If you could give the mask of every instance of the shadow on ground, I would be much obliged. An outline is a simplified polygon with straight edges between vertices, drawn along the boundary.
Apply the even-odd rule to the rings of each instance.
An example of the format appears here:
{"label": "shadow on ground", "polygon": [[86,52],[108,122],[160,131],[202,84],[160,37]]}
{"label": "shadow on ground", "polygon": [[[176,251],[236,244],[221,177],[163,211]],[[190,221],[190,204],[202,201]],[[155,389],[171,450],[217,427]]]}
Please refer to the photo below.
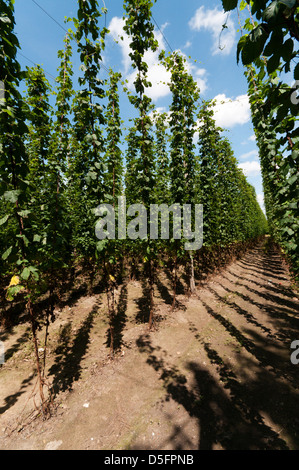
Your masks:
{"label": "shadow on ground", "polygon": [[72,332],[72,326],[71,321],[64,325],[60,332],[60,335],[58,341],[58,346],[54,352],[55,356],[54,364],[51,367],[48,372],[48,376],[49,378],[53,377],[52,382],[52,391],[54,396],[61,392],[72,390],[73,383],[81,378],[82,369],[81,362],[87,353],[90,341],[90,335],[93,325],[95,316],[99,307],[99,302],[96,302],[91,311],[86,317],[74,338]]}
{"label": "shadow on ground", "polygon": [[[298,311],[298,301],[294,292],[282,285],[286,278],[286,271],[282,268],[280,256],[275,252],[265,254],[262,248],[257,247],[236,263],[241,269],[237,270],[230,268],[222,276],[226,284],[219,282],[206,287],[215,301],[207,303],[199,296],[198,312],[205,310],[211,318],[220,324],[227,338],[231,338],[233,343],[238,345],[238,363],[233,369],[218,339],[213,345],[189,320],[189,329],[203,349],[210,365],[206,366],[196,360],[186,361],[183,365],[185,373],[162,358],[160,348],[153,345],[150,334],[140,336],[137,342],[138,350],[147,356],[146,362],[156,371],[165,391],[165,400],[173,400],[179,405],[183,406],[189,417],[196,420],[198,431],[198,441],[194,445],[184,427],[177,426],[173,415],[173,430],[159,447],[161,450],[169,447],[175,450],[190,448],[201,450],[208,450],[217,448],[239,450],[282,450],[299,448],[298,368],[291,364],[289,357],[289,348],[299,329],[299,319],[295,316]],[[233,313],[232,320],[223,314],[228,310]],[[141,449],[137,442],[134,449]]]}
{"label": "shadow on ground", "polygon": [[[256,380],[250,383],[241,384],[235,374],[208,342],[203,344],[194,326],[191,329],[203,346],[210,361],[215,366],[220,377],[220,382],[216,381],[208,370],[195,361],[191,361],[185,364],[186,369],[191,372],[193,378],[188,380],[177,368],[166,363],[160,356],[159,348],[153,347],[149,335],[141,336],[136,343],[141,353],[147,354],[147,362],[158,374],[166,393],[165,400],[173,399],[178,405],[183,406],[190,418],[195,418],[198,426],[198,441],[194,447],[198,450],[211,450],[217,445],[228,450],[285,450],[289,448],[285,440],[266,423],[263,414],[267,413],[275,422],[280,424],[288,433],[295,445],[299,445],[298,426],[294,419],[294,410],[298,409],[297,401],[298,397],[277,379],[261,370],[257,375]],[[181,428],[174,424],[169,437],[158,447],[162,450],[170,444],[174,450],[183,450],[190,447],[190,437]],[[244,360],[244,367],[256,367]],[[130,450],[140,450],[138,444]]]}

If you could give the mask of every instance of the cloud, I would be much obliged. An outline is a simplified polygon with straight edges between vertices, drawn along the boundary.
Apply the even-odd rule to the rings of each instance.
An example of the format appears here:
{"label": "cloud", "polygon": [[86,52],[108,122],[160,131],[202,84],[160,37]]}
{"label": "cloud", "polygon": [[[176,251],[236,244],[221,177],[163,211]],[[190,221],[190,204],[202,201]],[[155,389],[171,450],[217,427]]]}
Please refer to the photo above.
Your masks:
{"label": "cloud", "polygon": [[217,102],[214,108],[216,124],[221,127],[226,128],[231,128],[237,125],[243,125],[250,121],[251,117],[249,99],[247,95],[241,95],[233,99],[229,98],[224,94],[219,94],[213,99]]}
{"label": "cloud", "polygon": [[[168,84],[171,78],[171,75],[159,61],[159,53],[161,49],[166,49],[165,41],[162,33],[169,23],[166,23],[162,26],[161,31],[155,31],[155,37],[159,45],[159,49],[155,52],[151,51],[147,51],[144,56],[144,60],[148,66],[148,81],[153,85],[146,90],[146,93],[154,102],[170,94],[170,90]],[[131,69],[131,60],[129,56],[131,50],[130,46],[131,40],[129,36],[123,31],[124,22],[124,18],[113,17],[108,27],[110,31],[112,38],[117,41],[121,50],[122,57],[123,73],[128,82],[128,88],[133,91],[134,87],[134,82],[137,75],[137,71]],[[192,74],[203,94],[207,87],[206,69],[199,68],[188,59],[187,60],[187,71]]]}
{"label": "cloud", "polygon": [[204,94],[208,87],[207,84],[207,73],[206,69],[202,68],[198,68],[195,64],[189,60],[185,54],[180,51],[179,51],[186,59],[186,68],[188,73],[192,75],[197,84],[199,88],[201,93]]}
{"label": "cloud", "polygon": [[123,18],[113,17],[108,27],[110,33],[113,40],[118,41],[121,48],[122,58],[122,62],[125,74],[128,73],[131,64],[131,60],[129,56],[131,50],[130,45],[131,41],[128,35],[123,31],[124,22]]}
{"label": "cloud", "polygon": [[[196,10],[195,14],[189,22],[189,27],[195,31],[208,30],[212,35],[213,39],[212,54],[215,55],[221,53],[228,55],[232,50],[234,46],[236,38],[236,29],[234,23],[231,18],[228,18],[227,13],[217,8],[205,10],[205,6],[202,6]],[[226,23],[227,28],[222,31],[222,26]]]}
{"label": "cloud", "polygon": [[258,195],[257,193],[257,200],[260,206],[264,213],[266,212],[265,210],[264,199],[264,195],[263,193],[259,193]]}
{"label": "cloud", "polygon": [[254,176],[259,176],[261,173],[261,167],[259,162],[255,161],[246,161],[248,162],[241,163],[237,166],[242,169],[246,177]]}
{"label": "cloud", "polygon": [[154,123],[155,119],[155,116],[158,114],[166,114],[165,118],[167,122],[169,119],[171,114],[170,111],[168,111],[166,107],[156,107],[154,111],[152,111],[149,113],[149,117],[151,118]]}
{"label": "cloud", "polygon": [[[146,93],[151,99],[155,101],[166,96],[170,94],[170,90],[168,84],[171,77],[170,73],[166,70],[164,66],[160,64],[158,58],[159,52],[147,51],[144,56],[144,60],[148,66],[148,70],[147,77],[152,86],[147,89]],[[138,71],[134,70],[133,72],[129,73],[126,77],[128,81],[128,88],[133,91],[134,87],[134,82],[137,76]]]}
{"label": "cloud", "polygon": [[[154,52],[150,51],[147,51],[144,56],[144,60],[148,65],[148,80],[153,84],[147,91],[147,95],[154,100],[167,96],[170,92],[167,82],[170,80],[170,75],[159,62],[159,51]],[[133,91],[135,78],[136,80],[137,71],[131,69],[131,59],[129,55],[131,51],[130,42],[131,44],[131,38],[127,35],[123,29],[125,23],[123,18],[113,17],[108,27],[110,31],[112,38],[117,41],[121,50],[122,57],[123,73],[128,82],[128,88]],[[155,35],[161,48],[165,48],[164,38],[161,32],[155,32]],[[161,31],[167,26],[167,23],[162,26]]]}
{"label": "cloud", "polygon": [[249,142],[256,142],[256,137],[254,134],[249,137],[249,138],[242,142],[242,145],[248,145]]}
{"label": "cloud", "polygon": [[187,49],[191,47],[192,45],[193,44],[189,41],[187,41],[183,47],[183,49]]}
{"label": "cloud", "polygon": [[[155,108],[155,113],[162,114],[164,113],[168,113],[167,109],[164,105],[163,107],[157,107]],[[153,115],[154,113],[154,112],[151,112],[150,115]]]}
{"label": "cloud", "polygon": [[163,33],[164,31],[167,27],[168,26],[171,24],[169,22],[165,22],[160,28],[160,29]]}
{"label": "cloud", "polygon": [[239,160],[247,160],[252,157],[255,159],[259,158],[258,157],[258,150],[253,150],[251,151],[241,155],[239,158]]}

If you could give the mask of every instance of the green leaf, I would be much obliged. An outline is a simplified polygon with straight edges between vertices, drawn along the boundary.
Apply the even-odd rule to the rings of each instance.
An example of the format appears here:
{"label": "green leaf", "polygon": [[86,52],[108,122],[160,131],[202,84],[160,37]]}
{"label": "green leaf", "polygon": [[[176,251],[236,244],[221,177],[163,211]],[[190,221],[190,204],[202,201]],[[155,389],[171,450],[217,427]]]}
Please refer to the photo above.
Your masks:
{"label": "green leaf", "polygon": [[299,150],[296,149],[292,151],[292,158],[294,161],[298,161],[297,160],[299,157]]}
{"label": "green leaf", "polygon": [[287,39],[283,45],[282,49],[281,54],[282,57],[285,62],[289,62],[292,58],[294,43],[292,39],[290,38],[288,39]]}
{"label": "green leaf", "polygon": [[297,175],[294,175],[288,179],[287,182],[290,186],[292,185],[297,181],[298,177]]}
{"label": "green leaf", "polygon": [[241,50],[242,52],[242,61],[243,65],[249,65],[262,54],[268,35],[262,25],[258,25],[253,31],[251,31],[249,35],[242,37],[239,42],[237,52],[238,58]]}
{"label": "green leaf", "polygon": [[278,0],[274,0],[265,10],[263,14],[263,20],[267,22],[268,22],[275,18],[279,10],[279,4]]}
{"label": "green leaf", "polygon": [[292,9],[296,4],[296,0],[279,0],[278,3],[286,6],[290,9]]}
{"label": "green leaf", "polygon": [[11,286],[7,291],[7,300],[9,301],[13,301],[15,296],[19,293],[24,290],[24,287],[21,285]]}
{"label": "green leaf", "polygon": [[280,53],[278,52],[270,58],[267,63],[267,70],[269,74],[270,74],[277,70],[280,64]]}
{"label": "green leaf", "polygon": [[11,252],[12,252],[13,246],[12,246],[8,248],[2,256],[2,258],[4,261],[10,256]]}
{"label": "green leaf", "polygon": [[19,210],[18,215],[23,218],[29,217],[27,216],[32,212],[29,210],[22,210],[24,211],[20,211]]}
{"label": "green leaf", "polygon": [[239,41],[237,47],[237,63],[239,63],[240,55],[241,52],[246,42],[246,40],[247,36],[245,35],[246,36],[242,36]]}
{"label": "green leaf", "polygon": [[287,228],[286,231],[290,236],[294,235],[295,232],[290,228]]}
{"label": "green leaf", "polygon": [[11,20],[6,16],[2,16],[1,14],[0,19],[0,21],[4,23],[11,23]]}
{"label": "green leaf", "polygon": [[101,241],[97,242],[96,246],[97,252],[102,252],[105,248],[108,241],[109,240],[99,240]]}
{"label": "green leaf", "polygon": [[265,48],[263,52],[265,56],[269,57],[276,53],[281,48],[282,48],[283,43],[283,39],[284,39],[282,31],[275,31],[277,30],[273,31],[270,39]]}
{"label": "green leaf", "polygon": [[222,0],[223,7],[225,11],[230,11],[236,8],[238,4],[238,0]]}
{"label": "green leaf", "polygon": [[3,196],[5,200],[9,201],[7,202],[15,203],[17,202],[19,197],[21,193],[21,191],[19,190],[13,190],[9,191],[6,191]]}
{"label": "green leaf", "polygon": [[29,279],[31,271],[28,267],[25,267],[22,273],[21,274],[22,279],[27,280]]}
{"label": "green leaf", "polygon": [[38,270],[36,267],[32,266],[30,266],[29,269],[33,276],[36,281],[39,279],[39,275]]}
{"label": "green leaf", "polygon": [[0,226],[6,223],[9,218],[9,215],[4,216],[1,220],[0,218]]}

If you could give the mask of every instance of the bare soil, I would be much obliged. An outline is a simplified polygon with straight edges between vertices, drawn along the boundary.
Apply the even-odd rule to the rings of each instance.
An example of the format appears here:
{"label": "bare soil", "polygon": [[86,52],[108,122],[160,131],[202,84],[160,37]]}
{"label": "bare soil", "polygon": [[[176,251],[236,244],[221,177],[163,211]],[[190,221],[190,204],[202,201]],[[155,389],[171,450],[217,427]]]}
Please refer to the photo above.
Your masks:
{"label": "bare soil", "polygon": [[197,286],[197,295],[189,297],[183,294],[185,286],[182,279],[177,309],[171,311],[172,293],[168,273],[160,273],[155,288],[156,320],[154,329],[149,332],[145,321],[147,306],[144,284],[136,280],[118,287],[117,338],[118,352],[112,360],[109,355],[107,309],[105,293],[73,295],[66,304],[56,311],[56,321],[51,325],[47,361],[48,381],[53,390],[55,407],[51,419],[44,420],[39,411],[33,350],[29,324],[24,321],[9,329],[0,330],[0,339],[5,344],[6,362],[0,369],[0,449],[27,450],[82,450],[154,450],[299,449],[299,423],[298,376],[299,366],[290,362],[292,340],[299,340],[298,296],[292,286],[288,270],[278,251],[269,251],[261,244],[222,271]]}

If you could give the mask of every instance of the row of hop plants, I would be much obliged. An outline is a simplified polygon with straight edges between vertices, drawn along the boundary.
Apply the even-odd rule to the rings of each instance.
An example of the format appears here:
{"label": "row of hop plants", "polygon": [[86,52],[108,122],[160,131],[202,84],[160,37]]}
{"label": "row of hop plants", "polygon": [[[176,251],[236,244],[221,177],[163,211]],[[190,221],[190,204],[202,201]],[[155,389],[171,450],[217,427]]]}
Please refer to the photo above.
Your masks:
{"label": "row of hop plants", "polygon": [[250,0],[222,0],[222,5],[228,13],[237,9],[241,35],[237,48],[237,60],[242,62],[248,83],[248,93],[250,100],[252,120],[259,152],[263,182],[265,205],[270,235],[283,254],[290,268],[295,284],[299,282],[299,242],[298,238],[299,224],[299,140],[298,114],[299,52],[298,46],[299,36],[299,6],[297,0]]}
{"label": "row of hop plants", "polygon": [[[86,265],[91,273],[100,273],[107,294],[110,329],[110,350],[114,353],[115,295],[119,272],[124,268],[141,269],[148,284],[149,306],[149,329],[153,326],[155,319],[154,285],[159,268],[166,262],[172,265],[173,305],[175,309],[179,268],[186,267],[191,293],[195,292],[195,272],[199,267],[201,253],[209,264],[226,252],[229,258],[265,234],[267,227],[266,219],[257,201],[255,192],[239,168],[230,144],[216,125],[212,102],[202,102],[197,84],[187,70],[184,57],[178,53],[160,55],[160,59],[171,75],[170,86],[172,101],[168,113],[158,114],[146,92],[150,86],[147,75],[148,66],[144,60],[145,52],[158,49],[151,13],[153,2],[146,0],[124,0],[125,31],[131,38],[131,61],[136,73],[133,92],[127,90],[119,73],[111,70],[106,81],[99,79],[106,36],[110,33],[106,28],[100,29],[99,20],[107,9],[100,10],[96,0],[78,0],[77,17],[73,19],[74,28],[66,35],[63,49],[58,52],[60,62],[55,90],[51,88],[40,65],[22,70],[17,60],[18,40],[14,32],[14,1],[0,0],[1,11],[0,22],[0,81],[4,83],[5,97],[0,109],[0,196],[1,282],[2,304],[23,299],[31,324],[40,397],[40,405],[45,417],[50,413],[48,397],[44,390],[47,384],[46,357],[50,322],[55,321],[55,308],[61,283],[79,262]],[[96,240],[95,231],[98,204],[109,203],[114,207],[118,218],[117,203],[119,196],[125,196],[128,204],[142,203],[147,210],[153,204],[203,204],[204,245],[200,252],[184,251],[184,239],[152,240],[149,236],[135,240]],[[124,129],[119,102],[119,93],[127,93],[133,116],[130,127]],[[75,48],[80,57],[82,73],[76,88],[73,83],[72,56]],[[38,330],[44,328],[45,334],[43,359],[39,355]],[[47,302],[42,314],[38,313],[39,300],[46,295]],[[26,82],[26,97],[21,96],[20,85]]]}

